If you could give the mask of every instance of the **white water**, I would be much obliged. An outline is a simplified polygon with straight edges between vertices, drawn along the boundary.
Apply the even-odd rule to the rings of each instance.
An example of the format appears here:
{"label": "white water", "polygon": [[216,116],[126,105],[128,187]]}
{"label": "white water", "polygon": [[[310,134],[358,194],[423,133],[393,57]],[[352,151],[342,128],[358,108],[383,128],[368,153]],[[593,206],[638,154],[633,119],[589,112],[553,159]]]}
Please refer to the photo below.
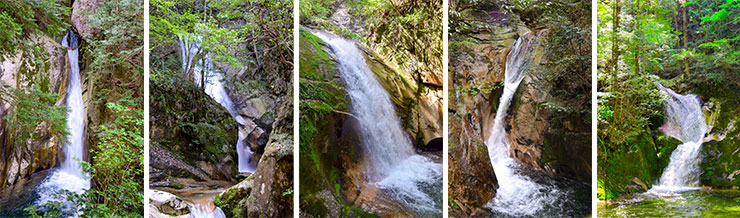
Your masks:
{"label": "white water", "polygon": [[[179,43],[181,51],[182,63],[183,70],[187,72],[192,68],[195,83],[200,86],[201,82],[201,73],[205,71],[205,92],[212,98],[228,110],[229,112],[239,124],[239,128],[243,128],[247,123],[237,111],[232,100],[223,84],[223,78],[221,74],[213,71],[213,64],[210,55],[205,55],[204,58],[205,65],[198,63],[193,64],[194,57],[199,51],[199,46],[196,41],[191,39],[191,37],[181,35],[179,38]],[[236,148],[238,156],[239,171],[252,173],[256,170],[256,166],[250,162],[253,153],[249,147],[244,142],[247,136],[239,130]]]}
{"label": "white water", "polygon": [[699,155],[704,136],[707,131],[707,126],[702,108],[701,103],[697,96],[692,94],[684,95],[677,94],[672,90],[657,84],[661,90],[668,98],[665,103],[665,124],[661,129],[668,135],[678,139],[684,143],[676,148],[671,155],[669,165],[665,168],[658,185],[654,186],[650,191],[659,192],[673,192],[698,189],[701,170],[698,165],[700,161]]}
{"label": "white water", "polygon": [[55,170],[37,189],[40,198],[35,202],[39,206],[43,206],[46,202],[54,200],[61,201],[53,195],[61,190],[66,190],[74,193],[81,194],[90,187],[90,183],[89,176],[81,169],[80,164],[83,160],[84,148],[84,140],[83,136],[84,126],[84,105],[82,100],[81,87],[81,79],[79,71],[78,57],[79,53],[78,48],[79,44],[77,36],[71,31],[62,39],[62,44],[67,50],[70,66],[69,79],[67,89],[67,100],[66,105],[69,110],[67,114],[67,127],[70,134],[68,136],[68,142],[64,144],[64,149],[65,159],[60,168]]}
{"label": "white water", "polygon": [[[434,198],[427,194],[429,188],[441,183],[442,177],[442,166],[427,157],[416,154],[411,141],[402,127],[389,95],[377,80],[374,74],[368,67],[360,50],[354,42],[325,32],[315,32],[315,34],[329,45],[337,56],[339,65],[339,73],[344,82],[352,103],[351,113],[359,120],[365,146],[365,156],[369,158],[366,177],[377,186],[390,192],[403,203],[420,211],[442,211],[435,207]],[[442,190],[429,190],[433,192]]]}
{"label": "white water", "polygon": [[558,189],[536,183],[529,178],[520,174],[519,170],[521,166],[517,161],[510,157],[510,145],[505,128],[507,112],[516,91],[524,76],[523,72],[532,59],[531,54],[536,46],[535,37],[530,33],[519,38],[508,55],[506,61],[504,91],[500,99],[491,134],[486,142],[492,166],[499,184],[496,195],[487,205],[492,210],[512,216],[531,216],[545,207],[554,203],[560,195]]}

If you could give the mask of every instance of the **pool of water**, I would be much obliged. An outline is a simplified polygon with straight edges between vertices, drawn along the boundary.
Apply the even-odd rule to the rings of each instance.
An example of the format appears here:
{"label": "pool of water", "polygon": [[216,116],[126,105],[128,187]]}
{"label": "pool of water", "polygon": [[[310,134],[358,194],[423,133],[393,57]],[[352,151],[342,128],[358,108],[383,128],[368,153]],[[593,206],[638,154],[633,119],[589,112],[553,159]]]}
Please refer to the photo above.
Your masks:
{"label": "pool of water", "polygon": [[[591,185],[584,182],[566,178],[558,177],[551,177],[540,172],[527,172],[524,174],[535,182],[542,185],[541,187],[548,190],[539,190],[543,192],[551,193],[557,197],[550,198],[541,208],[529,208],[534,211],[519,213],[513,216],[511,212],[503,211],[498,211],[493,207],[491,202],[485,207],[488,211],[474,214],[474,217],[499,217],[501,218],[526,217],[587,217],[591,212]],[[530,215],[521,215],[523,214],[532,214]]]}
{"label": "pool of water", "polygon": [[598,216],[601,217],[740,217],[740,190],[730,190],[706,189],[681,192],[671,192],[661,193],[649,192],[620,197],[609,201],[600,201],[598,204]]}

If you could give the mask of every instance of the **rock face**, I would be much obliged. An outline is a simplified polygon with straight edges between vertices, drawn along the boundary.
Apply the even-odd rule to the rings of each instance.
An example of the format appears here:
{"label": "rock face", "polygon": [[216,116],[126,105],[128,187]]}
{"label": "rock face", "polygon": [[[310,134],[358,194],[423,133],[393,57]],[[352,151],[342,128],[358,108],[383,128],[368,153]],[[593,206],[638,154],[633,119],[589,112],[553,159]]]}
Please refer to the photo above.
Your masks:
{"label": "rock face", "polygon": [[[61,141],[52,131],[50,124],[45,122],[38,124],[28,140],[22,141],[17,140],[19,132],[8,124],[6,119],[1,119],[0,124],[0,190],[14,184],[21,179],[41,170],[52,168],[61,162],[63,155],[63,145]],[[69,65],[65,64],[66,58],[66,52],[59,43],[44,35],[30,35],[29,39],[43,46],[49,55],[44,67],[49,70],[43,73],[49,78],[49,89],[60,95],[55,104],[57,106],[64,106]],[[29,86],[25,82],[19,83],[16,79],[21,70],[23,63],[33,56],[19,53],[15,56],[6,57],[0,68],[0,75],[2,84],[13,88]],[[13,102],[0,102],[0,116],[5,117],[13,114],[16,110]]]}
{"label": "rock face", "polygon": [[[704,105],[705,115],[708,125],[711,129],[706,138],[701,151],[703,159],[700,165],[703,171],[701,175],[701,184],[707,186],[722,188],[740,187],[740,101],[729,91],[722,91],[715,88],[709,90],[714,90],[714,92],[705,94],[711,96]],[[697,93],[702,93],[702,89],[698,89]]]}
{"label": "rock face", "polygon": [[84,39],[93,39],[100,30],[91,28],[90,23],[88,18],[89,14],[94,13],[97,7],[98,7],[102,4],[102,0],[75,0],[72,6],[72,10],[71,21],[72,25],[82,37]]}

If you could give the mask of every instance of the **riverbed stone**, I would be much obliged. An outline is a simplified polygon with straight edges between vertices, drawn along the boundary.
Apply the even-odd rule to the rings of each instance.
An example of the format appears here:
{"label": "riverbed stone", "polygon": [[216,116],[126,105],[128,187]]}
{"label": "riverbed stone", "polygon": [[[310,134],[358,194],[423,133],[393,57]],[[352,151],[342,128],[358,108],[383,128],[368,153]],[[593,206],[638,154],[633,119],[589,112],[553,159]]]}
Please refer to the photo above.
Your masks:
{"label": "riverbed stone", "polygon": [[171,216],[176,216],[188,214],[190,212],[188,203],[173,194],[167,192],[156,190],[151,190],[149,196],[149,202],[153,209],[157,209],[155,211]]}

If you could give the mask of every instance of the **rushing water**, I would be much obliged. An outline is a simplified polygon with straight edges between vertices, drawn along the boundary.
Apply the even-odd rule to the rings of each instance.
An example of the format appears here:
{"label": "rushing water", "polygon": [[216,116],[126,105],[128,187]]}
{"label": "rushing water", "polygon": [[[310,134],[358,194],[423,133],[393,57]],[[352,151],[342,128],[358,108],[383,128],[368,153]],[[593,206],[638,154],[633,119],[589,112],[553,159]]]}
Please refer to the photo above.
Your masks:
{"label": "rushing water", "polygon": [[[205,79],[205,92],[212,98],[228,110],[234,119],[239,123],[240,129],[245,127],[247,123],[238,112],[226,88],[223,84],[223,78],[221,74],[213,71],[213,62],[208,54],[204,55],[203,63],[193,63],[195,56],[201,51],[196,39],[192,41],[192,37],[182,35],[178,37],[181,51],[182,63],[182,67],[185,72],[193,72],[195,83],[200,85],[203,79]],[[252,173],[256,170],[256,166],[252,162],[251,158],[253,153],[250,148],[244,142],[248,136],[239,131],[236,148],[238,156],[239,171]],[[206,74],[202,78],[202,73]]]}
{"label": "rushing water", "polygon": [[397,115],[390,96],[378,81],[366,63],[361,51],[354,42],[325,32],[314,33],[329,45],[338,58],[340,76],[344,82],[352,104],[351,108],[352,114],[358,119],[360,126],[365,147],[365,157],[369,159],[366,173],[367,179],[380,188],[390,193],[400,202],[415,211],[415,214],[423,216],[438,216],[442,213],[441,195],[434,195],[441,192],[442,172],[442,165],[429,157],[415,153],[411,140],[406,134]]}
{"label": "rushing water", "polygon": [[500,99],[491,134],[486,142],[492,166],[499,184],[495,197],[488,202],[487,206],[496,217],[507,216],[517,217],[547,214],[555,216],[581,216],[587,213],[589,200],[582,197],[588,195],[577,191],[580,189],[573,189],[569,187],[585,187],[589,185],[578,182],[567,180],[557,181],[545,175],[531,176],[533,175],[522,175],[521,164],[510,157],[510,145],[505,128],[507,112],[516,91],[523,78],[526,67],[532,60],[532,54],[537,44],[538,35],[529,32],[516,41],[506,60],[504,89]]}
{"label": "rushing water", "polygon": [[699,185],[701,170],[698,165],[700,161],[699,155],[704,136],[707,131],[707,126],[701,104],[701,102],[696,95],[681,95],[676,93],[672,90],[664,87],[658,83],[659,87],[667,97],[665,104],[665,125],[661,129],[668,135],[676,138],[684,143],[676,148],[671,155],[669,165],[665,168],[658,184],[650,190],[655,192],[674,191],[680,191],[697,189]]}
{"label": "rushing water", "polygon": [[[54,196],[62,190],[80,194],[91,187],[89,177],[80,166],[84,153],[84,107],[81,90],[81,79],[78,60],[79,53],[78,49],[79,39],[71,29],[64,37],[61,44],[66,48],[69,64],[69,79],[67,87],[66,104],[68,111],[67,116],[68,142],[64,143],[64,159],[60,167],[32,175],[30,181],[23,184],[17,184],[10,189],[23,189],[21,190],[7,190],[6,197],[11,200],[4,202],[0,202],[0,215],[17,216],[27,216],[23,209],[32,205],[45,211],[45,204],[50,201],[61,201],[64,209],[70,209],[72,204]],[[64,216],[75,217],[80,214],[64,214]]]}
{"label": "rushing water", "polygon": [[692,191],[657,193],[649,192],[625,196],[606,202],[599,202],[598,208],[598,216],[601,217],[736,217],[740,216],[740,190],[696,190]]}
{"label": "rushing water", "polygon": [[191,202],[189,207],[190,211],[190,217],[195,218],[226,218],[226,216],[222,209],[214,205],[213,201],[218,194],[218,192],[213,193],[207,193],[199,194],[186,198]]}

